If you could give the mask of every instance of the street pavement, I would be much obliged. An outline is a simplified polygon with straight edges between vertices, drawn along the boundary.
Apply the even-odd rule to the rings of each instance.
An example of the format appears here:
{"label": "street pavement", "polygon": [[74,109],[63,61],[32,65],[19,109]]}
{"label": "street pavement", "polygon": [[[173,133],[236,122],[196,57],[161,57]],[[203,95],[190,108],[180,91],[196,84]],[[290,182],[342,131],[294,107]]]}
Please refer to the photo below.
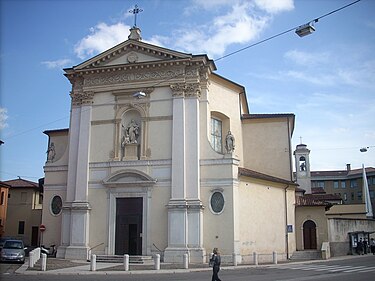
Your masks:
{"label": "street pavement", "polygon": [[[207,264],[189,264],[189,269],[183,269],[183,264],[172,264],[160,263],[160,270],[155,271],[153,264],[139,265],[130,264],[129,271],[125,271],[123,264],[116,263],[96,262],[96,271],[90,271],[90,262],[51,258],[47,258],[47,262],[46,271],[41,271],[41,260],[38,261],[33,268],[29,268],[28,260],[22,265],[9,264],[5,263],[0,264],[0,271],[1,275],[6,274],[43,275],[47,274],[54,275],[85,275],[96,274],[100,275],[121,274],[153,274],[184,273],[198,271],[211,271]],[[301,261],[288,261],[277,264],[243,265],[239,265],[235,267],[231,265],[223,265],[222,270],[229,270],[264,267],[273,268],[293,270],[307,270],[334,272],[375,272],[375,267],[370,268],[358,265],[354,266],[349,265],[344,267],[313,265],[316,263],[321,263],[325,260],[314,260],[308,261],[305,260]],[[344,256],[330,259],[329,261],[351,259],[359,259],[367,256]]]}

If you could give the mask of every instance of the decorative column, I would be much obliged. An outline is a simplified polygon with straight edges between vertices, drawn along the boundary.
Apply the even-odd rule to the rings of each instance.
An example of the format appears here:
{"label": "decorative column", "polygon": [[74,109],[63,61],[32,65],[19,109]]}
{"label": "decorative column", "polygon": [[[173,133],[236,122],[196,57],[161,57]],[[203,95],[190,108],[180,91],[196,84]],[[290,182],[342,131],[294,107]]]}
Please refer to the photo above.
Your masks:
{"label": "decorative column", "polygon": [[70,130],[68,178],[67,193],[66,201],[63,208],[64,210],[63,214],[62,243],[66,259],[87,259],[89,232],[89,216],[90,206],[88,200],[89,161],[91,126],[91,121],[92,101],[94,93],[92,92],[73,91],[71,95],[72,99],[72,108]]}
{"label": "decorative column", "polygon": [[177,84],[171,86],[173,94],[173,112],[172,155],[172,177],[171,198],[168,205],[168,246],[165,251],[164,258],[165,262],[182,262],[184,254],[189,253],[191,262],[203,262],[204,250],[202,245],[203,235],[203,216],[202,211],[203,207],[200,198],[199,149],[199,84]]}

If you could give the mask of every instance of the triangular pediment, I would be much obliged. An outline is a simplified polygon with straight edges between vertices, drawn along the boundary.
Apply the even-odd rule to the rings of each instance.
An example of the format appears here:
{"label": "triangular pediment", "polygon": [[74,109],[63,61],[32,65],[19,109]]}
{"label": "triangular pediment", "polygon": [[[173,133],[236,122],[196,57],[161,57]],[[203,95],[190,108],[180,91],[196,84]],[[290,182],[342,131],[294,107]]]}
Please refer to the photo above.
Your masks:
{"label": "triangular pediment", "polygon": [[72,68],[75,70],[80,70],[112,66],[142,63],[152,62],[156,62],[186,59],[192,58],[193,55],[175,51],[165,48],[153,45],[136,40],[129,39],[110,49]]}

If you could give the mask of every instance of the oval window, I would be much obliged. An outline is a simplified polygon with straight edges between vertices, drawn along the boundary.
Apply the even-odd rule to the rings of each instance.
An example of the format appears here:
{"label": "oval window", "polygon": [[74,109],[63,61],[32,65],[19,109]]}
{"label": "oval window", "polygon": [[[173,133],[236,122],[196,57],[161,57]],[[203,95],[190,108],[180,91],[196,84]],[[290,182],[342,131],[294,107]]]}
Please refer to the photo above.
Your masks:
{"label": "oval window", "polygon": [[62,201],[61,197],[56,195],[57,196],[54,196],[51,202],[51,210],[54,215],[59,215],[61,213],[62,207]]}
{"label": "oval window", "polygon": [[222,193],[220,192],[214,192],[211,197],[211,203],[210,201],[211,208],[214,213],[220,213],[223,211],[224,205],[224,197]]}

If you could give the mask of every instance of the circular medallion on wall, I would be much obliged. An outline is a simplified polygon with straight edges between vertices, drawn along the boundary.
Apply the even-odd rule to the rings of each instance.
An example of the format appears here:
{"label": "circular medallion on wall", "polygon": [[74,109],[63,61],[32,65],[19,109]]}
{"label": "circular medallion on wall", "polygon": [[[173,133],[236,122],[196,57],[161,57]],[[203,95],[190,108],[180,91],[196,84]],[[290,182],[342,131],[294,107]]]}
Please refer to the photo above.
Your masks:
{"label": "circular medallion on wall", "polygon": [[52,214],[56,216],[60,214],[62,210],[62,200],[60,196],[56,195],[52,198],[51,203],[51,210]]}
{"label": "circular medallion on wall", "polygon": [[129,63],[133,63],[138,61],[138,57],[136,53],[132,52],[127,56],[127,59]]}
{"label": "circular medallion on wall", "polygon": [[224,197],[222,193],[218,191],[216,191],[211,195],[210,204],[211,209],[215,214],[219,214],[223,211],[224,207],[224,203],[225,203]]}

